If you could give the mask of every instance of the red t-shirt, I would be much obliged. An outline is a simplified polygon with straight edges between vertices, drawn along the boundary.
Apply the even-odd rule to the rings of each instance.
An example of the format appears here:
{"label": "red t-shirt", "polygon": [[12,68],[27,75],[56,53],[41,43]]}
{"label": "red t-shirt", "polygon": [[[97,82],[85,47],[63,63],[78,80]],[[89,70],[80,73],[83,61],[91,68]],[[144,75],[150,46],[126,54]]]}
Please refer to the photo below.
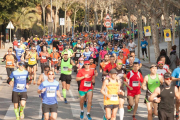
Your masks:
{"label": "red t-shirt", "polygon": [[14,41],[13,44],[13,46],[18,46],[18,41]]}
{"label": "red t-shirt", "polygon": [[[129,72],[126,77],[129,79],[129,86],[133,88],[133,91],[137,91],[140,90],[141,87],[140,82],[142,83],[143,81],[143,77],[141,73],[139,72],[134,72],[133,70]],[[129,88],[126,89],[131,90]]]}
{"label": "red t-shirt", "polygon": [[63,50],[63,45],[58,45],[59,52],[60,54]]}
{"label": "red t-shirt", "polygon": [[87,71],[83,68],[84,69],[80,69],[77,74],[77,77],[82,77],[86,75],[87,73],[89,77],[90,78],[85,78],[80,81],[80,89],[78,90],[86,92],[91,89],[92,89],[92,78],[94,75],[94,71],[95,70],[91,69],[88,71]]}
{"label": "red t-shirt", "polygon": [[106,65],[103,71],[108,71],[109,73],[111,69],[116,68],[116,64],[114,62],[114,65],[110,65],[112,64],[110,63]]}
{"label": "red t-shirt", "polygon": [[49,53],[47,52],[43,53],[45,52],[40,52],[39,57],[41,57],[40,60],[41,63],[46,63],[48,59],[48,57],[50,57]]}

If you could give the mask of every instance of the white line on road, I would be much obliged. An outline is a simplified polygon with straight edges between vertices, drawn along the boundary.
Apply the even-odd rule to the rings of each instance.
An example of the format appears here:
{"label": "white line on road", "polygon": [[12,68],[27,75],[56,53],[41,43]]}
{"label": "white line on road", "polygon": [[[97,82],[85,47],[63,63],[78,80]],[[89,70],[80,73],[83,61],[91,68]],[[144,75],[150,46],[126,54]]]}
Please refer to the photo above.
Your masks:
{"label": "white line on road", "polygon": [[42,103],[40,104],[39,113],[39,118],[42,118]]}
{"label": "white line on road", "polygon": [[8,119],[15,120],[16,119],[14,111],[14,105],[12,104],[11,103],[10,107],[9,107],[7,112],[4,118],[4,119]]}
{"label": "white line on road", "polygon": [[75,101],[74,97],[71,90],[69,88],[69,92],[73,101]]}

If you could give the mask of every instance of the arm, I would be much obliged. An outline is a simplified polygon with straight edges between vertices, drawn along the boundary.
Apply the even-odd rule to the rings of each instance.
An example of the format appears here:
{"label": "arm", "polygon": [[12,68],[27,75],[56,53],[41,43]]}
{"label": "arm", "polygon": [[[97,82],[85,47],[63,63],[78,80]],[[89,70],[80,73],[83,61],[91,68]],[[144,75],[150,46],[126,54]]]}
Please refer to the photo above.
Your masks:
{"label": "arm", "polygon": [[156,98],[160,93],[160,88],[158,88],[160,87],[156,88],[154,92],[153,92],[149,98],[150,103],[151,102],[155,102],[159,103],[160,102],[160,98]]}
{"label": "arm", "polygon": [[92,78],[92,83],[95,83],[95,74]]}
{"label": "arm", "polygon": [[147,74],[144,78],[144,80],[141,87],[143,90],[147,90],[147,89],[146,85],[148,81],[148,77]]}
{"label": "arm", "polygon": [[163,76],[159,75],[158,74],[160,82],[162,85],[164,81],[163,80]]}
{"label": "arm", "polygon": [[39,77],[37,84],[39,86],[42,82],[42,75],[43,77],[42,73]]}
{"label": "arm", "polygon": [[124,83],[126,86],[127,87],[131,90],[133,90],[133,88],[129,86],[129,84],[128,83],[124,81]]}
{"label": "arm", "polygon": [[80,77],[76,77],[76,81],[80,81],[86,77],[84,76]]}
{"label": "arm", "polygon": [[75,65],[72,59],[71,60],[71,65],[74,66],[75,66]]}
{"label": "arm", "polygon": [[180,78],[178,78],[172,77],[172,81],[176,81],[180,80]]}
{"label": "arm", "polygon": [[110,95],[108,95],[105,91],[105,90],[108,80],[105,80],[103,83],[101,90],[101,93],[105,96],[109,98],[112,96]]}
{"label": "arm", "polygon": [[179,101],[180,99],[180,90],[178,90],[178,89],[175,85],[175,96]]}
{"label": "arm", "polygon": [[62,98],[59,90],[55,91],[57,92],[57,96],[59,97],[62,102],[63,100],[63,98]]}

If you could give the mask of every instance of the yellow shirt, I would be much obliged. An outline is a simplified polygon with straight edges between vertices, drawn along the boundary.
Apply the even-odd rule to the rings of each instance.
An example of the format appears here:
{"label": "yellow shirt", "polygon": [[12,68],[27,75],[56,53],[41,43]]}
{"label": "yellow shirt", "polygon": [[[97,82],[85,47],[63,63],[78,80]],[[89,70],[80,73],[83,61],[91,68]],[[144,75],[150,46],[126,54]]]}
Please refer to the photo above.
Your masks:
{"label": "yellow shirt", "polygon": [[37,57],[36,59],[37,55],[37,52],[33,53],[31,51],[30,56],[31,54],[31,58],[29,58],[28,64],[31,65],[35,65],[37,62]]}

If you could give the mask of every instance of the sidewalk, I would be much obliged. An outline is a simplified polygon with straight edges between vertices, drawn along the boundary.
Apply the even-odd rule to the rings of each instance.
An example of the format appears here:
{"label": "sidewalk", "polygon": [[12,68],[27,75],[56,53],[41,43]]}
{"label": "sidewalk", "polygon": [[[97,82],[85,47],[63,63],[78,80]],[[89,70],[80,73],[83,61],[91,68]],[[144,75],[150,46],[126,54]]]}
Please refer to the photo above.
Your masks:
{"label": "sidewalk", "polygon": [[[148,60],[149,59],[145,59],[145,61],[142,60],[142,52],[140,48],[140,58],[141,62],[144,67],[148,67],[149,68],[151,64],[156,64],[155,54],[154,49],[154,45],[151,45],[150,48],[150,64]],[[165,49],[166,51],[167,47],[167,42],[163,42],[159,43],[160,52],[162,49]],[[179,38],[178,36],[175,40],[175,45],[177,46],[176,51],[177,49],[177,54],[179,57]],[[136,56],[138,53],[137,54],[138,48],[136,48]],[[137,42],[138,42],[136,39],[135,43],[138,44]]]}

